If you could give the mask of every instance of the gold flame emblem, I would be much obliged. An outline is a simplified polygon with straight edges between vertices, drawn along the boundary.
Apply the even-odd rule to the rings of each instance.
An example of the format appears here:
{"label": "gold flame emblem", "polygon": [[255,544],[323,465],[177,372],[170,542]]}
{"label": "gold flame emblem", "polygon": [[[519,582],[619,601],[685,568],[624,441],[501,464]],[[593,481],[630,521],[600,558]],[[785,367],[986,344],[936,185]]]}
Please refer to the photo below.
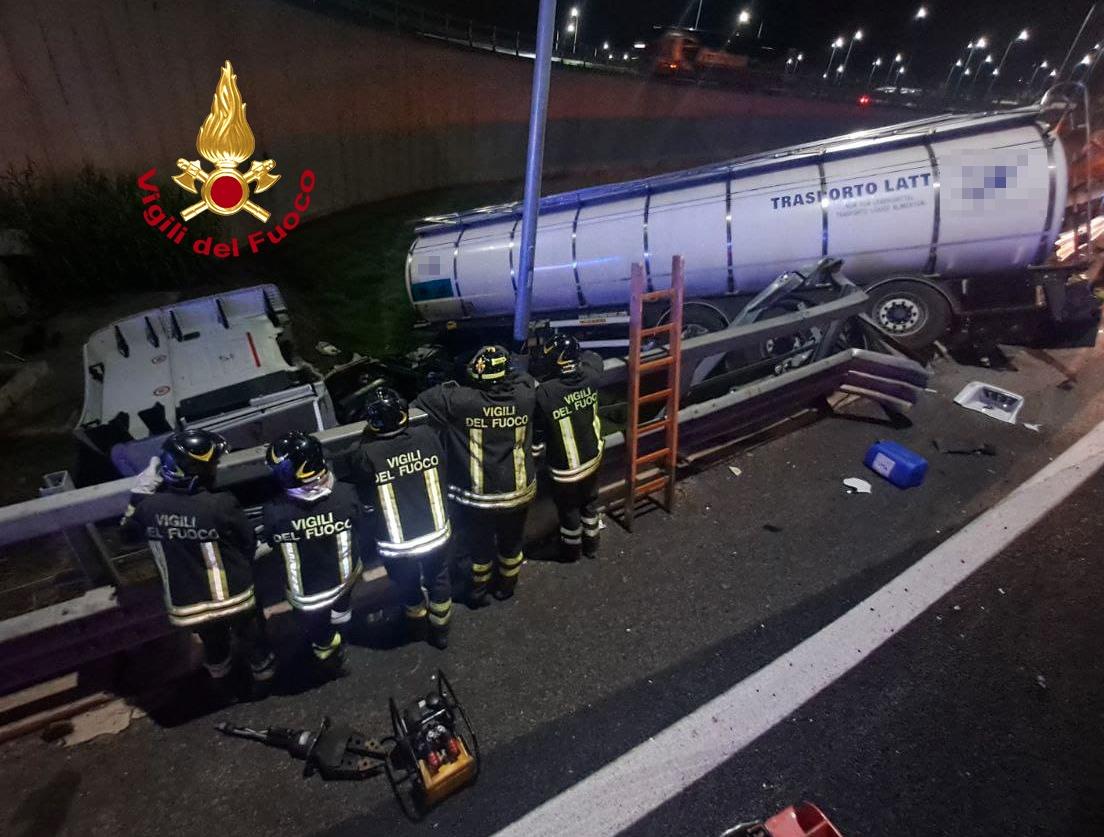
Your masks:
{"label": "gold flame emblem", "polygon": [[190,161],[181,158],[176,161],[181,173],[171,178],[182,188],[201,197],[200,201],[184,209],[181,215],[186,222],[207,209],[219,215],[228,216],[243,210],[265,223],[271,214],[251,200],[251,185],[254,193],[262,193],[275,184],[281,176],[271,173],[275,166],[275,160],[253,161],[248,171],[243,174],[238,167],[253,155],[256,140],[246,119],[246,106],[242,99],[231,64],[228,60],[222,68],[209,113],[199,130],[195,146],[200,155],[215,167],[211,172],[205,171],[198,160]]}

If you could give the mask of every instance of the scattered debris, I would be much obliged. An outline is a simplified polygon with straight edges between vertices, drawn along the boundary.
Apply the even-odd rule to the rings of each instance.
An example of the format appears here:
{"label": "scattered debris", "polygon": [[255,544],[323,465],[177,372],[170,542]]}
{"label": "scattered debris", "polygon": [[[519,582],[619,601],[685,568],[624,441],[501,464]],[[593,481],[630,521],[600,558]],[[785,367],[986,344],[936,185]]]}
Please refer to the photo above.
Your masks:
{"label": "scattered debris", "polygon": [[899,488],[906,488],[918,486],[923,482],[928,468],[928,461],[913,451],[897,443],[889,441],[878,441],[869,448],[864,458],[864,464],[869,468]]}
{"label": "scattered debris", "polygon": [[734,476],[738,477],[742,475],[742,471],[739,467],[730,465],[728,466],[730,471]]}
{"label": "scattered debris", "polygon": [[945,454],[968,455],[978,455],[993,456],[997,455],[997,448],[989,442],[970,442],[959,440],[947,440],[937,438],[933,440],[933,445],[937,451]]}
{"label": "scattered debris", "polygon": [[1039,674],[1035,677],[1037,684],[1042,688],[1047,690],[1048,686],[1046,679],[1043,674]]}
{"label": "scattered debris", "polygon": [[1075,382],[1071,379],[1066,379],[1057,385],[1057,388],[1066,391],[1071,391],[1074,387]]}
{"label": "scattered debris", "polygon": [[1029,423],[1025,422],[1022,426],[1029,430],[1037,433],[1041,432],[1042,424],[1037,424]]}
{"label": "scattered debris", "polygon": [[341,354],[341,350],[332,344],[325,341],[319,341],[314,348],[321,354],[332,357]]}
{"label": "scattered debris", "polygon": [[772,524],[763,524],[763,529],[769,532],[774,533],[778,533],[782,532],[782,528]]}
{"label": "scattered debris", "polygon": [[1000,595],[1005,595],[1005,590],[1002,588],[998,587],[998,591]]}
{"label": "scattered debris", "polygon": [[26,358],[5,349],[4,355],[5,354],[18,362],[22,363],[26,362]]}
{"label": "scattered debris", "polygon": [[128,728],[134,717],[140,717],[142,712],[121,699],[108,703],[76,716],[68,721],[69,726],[61,740],[61,744],[66,747],[72,747],[105,735],[114,735]]}
{"label": "scattered debris", "polygon": [[975,381],[966,385],[953,401],[959,405],[1006,423],[1015,424],[1019,413],[1024,403],[1023,396],[983,382]]}
{"label": "scattered debris", "polygon": [[852,478],[843,479],[843,483],[848,489],[848,494],[872,494],[872,487],[870,483],[860,478]]}

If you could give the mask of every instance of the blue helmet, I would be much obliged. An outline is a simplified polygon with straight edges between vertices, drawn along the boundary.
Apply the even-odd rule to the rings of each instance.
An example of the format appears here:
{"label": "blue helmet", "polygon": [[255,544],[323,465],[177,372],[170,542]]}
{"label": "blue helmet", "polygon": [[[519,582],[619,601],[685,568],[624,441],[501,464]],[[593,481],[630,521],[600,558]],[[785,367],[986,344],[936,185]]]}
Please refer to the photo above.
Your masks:
{"label": "blue helmet", "polygon": [[164,441],[160,456],[160,475],[169,486],[194,490],[197,486],[213,484],[219,459],[229,449],[229,445],[221,435],[207,430],[195,429],[174,432]]}
{"label": "blue helmet", "polygon": [[298,431],[291,431],[282,435],[270,444],[266,452],[266,463],[280,485],[286,489],[296,488],[315,483],[328,475],[329,468],[322,445],[314,436]]}

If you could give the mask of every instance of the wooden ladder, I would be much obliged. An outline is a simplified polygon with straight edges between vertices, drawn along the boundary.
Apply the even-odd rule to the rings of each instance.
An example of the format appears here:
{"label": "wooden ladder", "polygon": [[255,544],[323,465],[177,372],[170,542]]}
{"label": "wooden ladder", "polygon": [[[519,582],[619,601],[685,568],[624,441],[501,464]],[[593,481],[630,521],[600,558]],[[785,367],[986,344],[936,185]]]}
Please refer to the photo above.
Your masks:
{"label": "wooden ladder", "polygon": [[[627,457],[626,490],[624,504],[624,526],[632,532],[635,502],[662,489],[666,492],[664,506],[668,513],[673,512],[675,496],[675,475],[678,451],[678,420],[684,288],[684,259],[676,254],[672,261],[670,289],[646,291],[644,268],[639,264],[632,265],[630,307],[628,369],[628,396],[629,414],[625,432]],[[644,303],[669,301],[669,311],[664,324],[645,328],[643,324]],[[645,339],[664,334],[668,336],[666,355],[646,361],[642,356],[642,346]],[[645,375],[666,370],[667,381],[659,390],[641,395],[641,382]],[[662,447],[641,456],[638,451],[641,438],[661,432],[665,435]],[[664,403],[663,417],[640,424],[641,405]]]}

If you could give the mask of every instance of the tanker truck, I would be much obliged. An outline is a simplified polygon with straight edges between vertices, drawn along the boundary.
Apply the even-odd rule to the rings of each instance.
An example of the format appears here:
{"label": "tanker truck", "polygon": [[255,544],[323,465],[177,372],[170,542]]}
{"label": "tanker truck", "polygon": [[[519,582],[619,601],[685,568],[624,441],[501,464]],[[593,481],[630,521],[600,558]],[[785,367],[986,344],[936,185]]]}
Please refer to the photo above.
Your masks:
{"label": "tanker truck", "polygon": [[[533,316],[552,322],[599,322],[627,308],[631,264],[643,264],[649,291],[669,286],[672,255],[685,257],[686,328],[697,333],[725,328],[753,296],[783,272],[829,257],[842,260],[845,273],[869,294],[869,315],[883,330],[913,348],[928,346],[980,306],[999,309],[1045,307],[1071,272],[1056,262],[1054,247],[1067,217],[1068,157],[1058,128],[1064,114],[1049,120],[1042,105],[998,113],[943,115],[754,155],[704,167],[545,197],[540,203],[532,297]],[[411,305],[424,322],[485,330],[508,319],[515,305],[521,204],[509,204],[424,219],[408,252],[406,282]]]}

